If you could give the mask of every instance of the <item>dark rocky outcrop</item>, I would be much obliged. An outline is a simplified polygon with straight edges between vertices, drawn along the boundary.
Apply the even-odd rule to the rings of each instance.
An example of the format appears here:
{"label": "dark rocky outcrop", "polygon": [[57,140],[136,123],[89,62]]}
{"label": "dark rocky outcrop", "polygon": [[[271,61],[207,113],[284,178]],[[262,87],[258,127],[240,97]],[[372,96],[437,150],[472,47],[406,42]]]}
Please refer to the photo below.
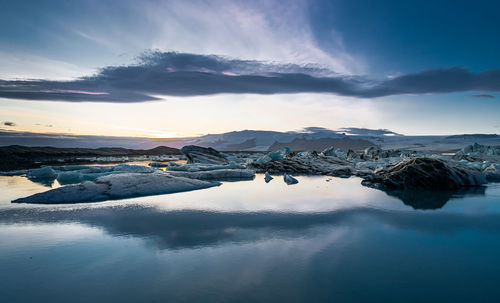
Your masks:
{"label": "dark rocky outcrop", "polygon": [[470,186],[478,186],[486,183],[484,175],[478,170],[472,169],[458,163],[453,164],[445,162],[441,160],[428,158],[416,158],[404,161],[376,172],[372,175],[365,177],[364,185],[382,189],[415,189],[438,190],[452,190]]}
{"label": "dark rocky outcrop", "polygon": [[351,171],[343,161],[330,157],[319,156],[316,152],[312,152],[309,156],[303,157],[291,154],[282,159],[263,163],[252,163],[250,166],[258,170],[263,172],[267,171],[276,174],[287,173],[311,175],[326,175],[348,177]]}
{"label": "dark rocky outcrop", "polygon": [[216,164],[228,164],[229,162],[221,153],[214,149],[210,147],[206,148],[206,147],[197,146],[193,145],[189,145],[183,147],[180,151],[185,155],[189,163],[193,163]]}
{"label": "dark rocky outcrop", "polygon": [[42,165],[57,164],[59,160],[65,160],[64,163],[86,163],[76,159],[80,157],[110,157],[152,155],[175,154],[180,154],[179,149],[162,146],[147,150],[137,149],[115,148],[99,148],[95,149],[87,148],[67,148],[45,147],[31,147],[15,145],[6,146],[0,147],[0,171],[4,171],[31,168],[36,168]]}

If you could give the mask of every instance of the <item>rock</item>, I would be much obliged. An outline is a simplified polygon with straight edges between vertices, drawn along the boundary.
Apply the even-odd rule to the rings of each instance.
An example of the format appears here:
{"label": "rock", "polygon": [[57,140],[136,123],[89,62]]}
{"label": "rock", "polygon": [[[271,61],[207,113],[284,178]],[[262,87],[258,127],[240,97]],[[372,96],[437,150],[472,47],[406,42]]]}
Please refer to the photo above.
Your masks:
{"label": "rock", "polygon": [[151,167],[168,167],[169,164],[168,163],[160,162],[152,162],[148,164]]}
{"label": "rock", "polygon": [[342,167],[340,167],[332,170],[328,175],[342,178],[348,178],[353,175],[352,169],[350,167],[346,166]]}
{"label": "rock", "polygon": [[278,174],[285,172],[290,173],[325,175],[331,172],[335,169],[349,165],[347,162],[335,157],[330,157],[320,156],[316,152],[306,156],[302,155],[288,156],[281,160],[271,161],[262,163],[253,162],[248,165],[262,172],[269,171],[267,172]]}
{"label": "rock", "polygon": [[416,158],[400,162],[400,163],[378,171],[374,174],[366,178],[362,183],[367,186],[377,187],[383,189],[419,189],[442,190],[458,189],[463,187],[472,186],[478,186],[486,183],[485,176],[479,170],[473,169],[459,163],[451,164],[439,159],[423,158]]}
{"label": "rock", "polygon": [[214,149],[209,147],[207,148],[199,146],[191,145],[187,145],[189,146],[184,146],[180,151],[186,156],[188,163],[193,163],[214,164],[228,164],[229,162],[221,153]]}

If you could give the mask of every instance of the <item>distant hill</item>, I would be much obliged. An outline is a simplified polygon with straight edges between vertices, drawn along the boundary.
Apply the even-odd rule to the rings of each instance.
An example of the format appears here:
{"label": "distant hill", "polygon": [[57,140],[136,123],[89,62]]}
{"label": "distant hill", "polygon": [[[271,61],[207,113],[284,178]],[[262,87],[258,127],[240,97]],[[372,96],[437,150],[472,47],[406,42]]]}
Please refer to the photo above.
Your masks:
{"label": "distant hill", "polygon": [[276,142],[272,144],[269,148],[270,151],[274,151],[286,146],[291,148],[294,151],[302,151],[313,150],[319,152],[329,147],[339,148],[346,151],[350,149],[355,150],[362,150],[368,147],[376,145],[372,142],[367,140],[361,139],[354,139],[350,137],[344,138],[328,138],[312,139],[310,140],[297,138],[289,142]]}
{"label": "distant hill", "polygon": [[460,135],[453,135],[445,137],[445,139],[495,139],[500,137],[499,135],[495,134],[464,134]]}
{"label": "distant hill", "polygon": [[[0,130],[0,146],[17,145],[36,147],[37,146],[48,146],[64,148],[87,148],[116,147],[137,150],[147,150],[160,146],[168,146],[174,148],[181,148],[186,145],[195,145],[213,148],[220,151],[244,151],[248,152],[267,151],[274,144],[293,145],[295,150],[310,149],[320,150],[331,145],[344,149],[348,149],[350,145],[356,149],[362,149],[366,144],[377,145],[385,149],[395,149],[428,150],[446,152],[454,152],[469,144],[477,143],[485,145],[500,146],[500,135],[494,134],[431,135],[405,136],[385,129],[345,128],[339,131],[317,127],[309,127],[298,131],[285,131],[245,130],[214,134],[210,134],[192,137],[174,138],[117,137],[72,135],[68,134],[35,133]],[[350,138],[349,144],[344,144],[342,139]],[[362,143],[357,146],[357,140]],[[332,141],[328,139],[337,139]]]}

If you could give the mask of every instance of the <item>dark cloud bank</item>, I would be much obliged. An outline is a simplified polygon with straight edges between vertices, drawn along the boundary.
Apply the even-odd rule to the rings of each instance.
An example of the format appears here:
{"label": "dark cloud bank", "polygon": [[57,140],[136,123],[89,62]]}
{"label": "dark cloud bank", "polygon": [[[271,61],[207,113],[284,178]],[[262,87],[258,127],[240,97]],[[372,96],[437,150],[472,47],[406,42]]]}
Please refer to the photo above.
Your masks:
{"label": "dark cloud bank", "polygon": [[312,92],[313,93],[330,93],[361,98],[373,98],[385,96],[407,94],[447,93],[469,91],[482,92],[500,92],[500,69],[489,70],[477,73],[473,73],[461,67],[428,70],[416,73],[403,75],[390,79],[379,81],[370,80],[365,78],[340,75],[323,68],[311,65],[301,66],[292,64],[281,65],[255,61],[235,60],[213,55],[200,55],[169,52],[150,52],[140,57],[137,64],[126,66],[111,66],[102,69],[95,75],[70,81],[30,80],[0,80],[0,98],[37,100],[74,101],[135,102],[157,100],[156,95],[179,96],[193,96],[226,93],[244,93],[267,94]]}

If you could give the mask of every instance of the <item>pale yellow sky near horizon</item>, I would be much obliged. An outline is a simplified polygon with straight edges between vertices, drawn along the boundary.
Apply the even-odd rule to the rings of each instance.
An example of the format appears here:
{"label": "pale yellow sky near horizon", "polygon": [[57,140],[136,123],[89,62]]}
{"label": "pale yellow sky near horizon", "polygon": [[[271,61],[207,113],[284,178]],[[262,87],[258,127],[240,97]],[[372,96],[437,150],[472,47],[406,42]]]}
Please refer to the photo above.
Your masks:
{"label": "pale yellow sky near horizon", "polygon": [[[424,106],[401,97],[398,101],[378,99],[374,100],[343,97],[330,94],[318,94],[305,93],[269,95],[235,94],[189,97],[164,97],[164,101],[133,103],[73,102],[31,101],[0,99],[0,119],[3,129],[22,131],[49,133],[65,133],[81,135],[120,136],[162,138],[196,136],[211,133],[220,133],[244,129],[285,131],[298,130],[312,126],[338,129],[343,127],[384,128],[407,135],[446,134],[481,132],[481,129],[473,129],[468,125],[463,125],[463,119],[449,115],[440,120],[426,119],[425,114],[415,118],[411,112],[425,110]],[[6,121],[15,123],[14,127],[4,126]]]}

